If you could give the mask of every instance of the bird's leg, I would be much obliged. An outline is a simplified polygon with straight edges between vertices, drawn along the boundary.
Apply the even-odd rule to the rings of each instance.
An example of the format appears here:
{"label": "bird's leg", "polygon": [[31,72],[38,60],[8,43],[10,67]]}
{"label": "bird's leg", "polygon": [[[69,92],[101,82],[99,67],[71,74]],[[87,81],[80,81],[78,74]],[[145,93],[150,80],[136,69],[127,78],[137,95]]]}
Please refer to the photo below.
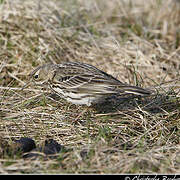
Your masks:
{"label": "bird's leg", "polygon": [[81,112],[80,113],[75,119],[73,122],[74,123],[76,123],[79,119],[80,117],[84,115],[84,113],[86,113],[88,109],[88,107],[87,107]]}

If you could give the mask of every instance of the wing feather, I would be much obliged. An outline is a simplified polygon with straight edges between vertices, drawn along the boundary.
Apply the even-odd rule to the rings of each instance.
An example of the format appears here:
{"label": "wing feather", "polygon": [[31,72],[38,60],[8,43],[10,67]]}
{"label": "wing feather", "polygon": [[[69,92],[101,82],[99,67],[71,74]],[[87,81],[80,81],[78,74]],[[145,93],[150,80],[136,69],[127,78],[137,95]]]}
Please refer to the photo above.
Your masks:
{"label": "wing feather", "polygon": [[86,64],[82,63],[69,62],[62,64],[61,63],[58,67],[55,72],[55,74],[53,78],[53,83],[57,85],[62,89],[66,89],[66,91],[72,91],[81,93],[98,94],[103,93],[101,94],[123,93],[127,93],[143,95],[150,94],[150,92],[142,88],[136,86],[132,86],[121,82],[112,76],[100,70],[93,66]]}

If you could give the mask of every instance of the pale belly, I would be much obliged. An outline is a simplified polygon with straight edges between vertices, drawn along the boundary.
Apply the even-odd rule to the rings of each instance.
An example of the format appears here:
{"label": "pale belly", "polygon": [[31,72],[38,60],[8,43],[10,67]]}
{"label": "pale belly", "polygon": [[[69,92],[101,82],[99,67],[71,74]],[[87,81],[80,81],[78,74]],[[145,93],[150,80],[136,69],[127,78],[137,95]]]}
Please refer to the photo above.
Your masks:
{"label": "pale belly", "polygon": [[75,104],[84,105],[91,106],[92,102],[95,102],[96,100],[96,98],[92,97],[84,97],[80,100],[81,99],[74,99],[67,97],[66,98],[67,101],[72,103]]}
{"label": "pale belly", "polygon": [[53,88],[54,91],[59,94],[65,99],[69,102],[70,102],[74,104],[84,105],[91,106],[92,103],[97,101],[97,97],[93,96],[88,96],[87,94],[81,93],[74,93],[70,92],[66,93],[62,90],[59,88]]}

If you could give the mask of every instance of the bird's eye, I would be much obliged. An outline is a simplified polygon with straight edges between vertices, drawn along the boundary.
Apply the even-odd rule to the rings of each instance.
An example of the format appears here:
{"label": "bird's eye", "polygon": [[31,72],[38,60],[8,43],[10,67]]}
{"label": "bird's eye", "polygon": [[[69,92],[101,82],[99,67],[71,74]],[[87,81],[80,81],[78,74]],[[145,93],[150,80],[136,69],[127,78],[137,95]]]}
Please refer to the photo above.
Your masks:
{"label": "bird's eye", "polygon": [[36,79],[37,80],[39,76],[37,73],[34,77],[34,79]]}

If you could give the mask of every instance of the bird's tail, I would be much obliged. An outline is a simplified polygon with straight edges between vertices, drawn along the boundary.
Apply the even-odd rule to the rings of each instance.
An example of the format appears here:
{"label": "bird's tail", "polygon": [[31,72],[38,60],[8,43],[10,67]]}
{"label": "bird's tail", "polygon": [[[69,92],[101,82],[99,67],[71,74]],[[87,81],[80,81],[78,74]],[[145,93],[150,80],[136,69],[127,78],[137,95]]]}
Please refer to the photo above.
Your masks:
{"label": "bird's tail", "polygon": [[135,86],[131,86],[127,85],[128,86],[122,86],[118,87],[119,91],[118,91],[121,95],[121,93],[125,94],[123,93],[127,94],[131,94],[143,96],[147,96],[152,94],[152,91],[148,90],[149,89],[144,89],[140,87]]}

